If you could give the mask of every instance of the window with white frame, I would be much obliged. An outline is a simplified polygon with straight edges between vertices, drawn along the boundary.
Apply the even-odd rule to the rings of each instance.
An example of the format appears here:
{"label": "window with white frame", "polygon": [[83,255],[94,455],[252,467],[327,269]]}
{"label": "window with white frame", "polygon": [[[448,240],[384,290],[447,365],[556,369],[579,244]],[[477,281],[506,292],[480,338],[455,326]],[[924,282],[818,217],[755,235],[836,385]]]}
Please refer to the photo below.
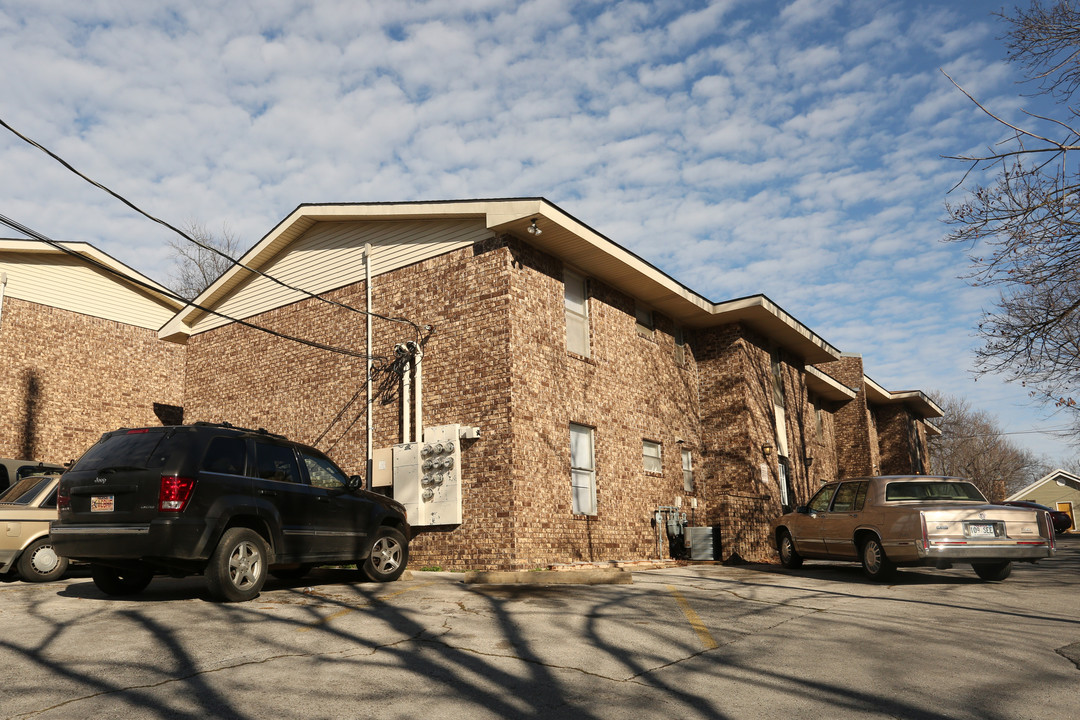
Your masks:
{"label": "window with white frame", "polygon": [[572,510],[574,514],[593,515],[597,513],[593,435],[593,429],[586,426],[570,423],[572,486]]}
{"label": "window with white frame", "polygon": [[692,454],[690,449],[682,449],[681,453],[682,459],[682,464],[684,487],[684,491],[694,493],[694,485],[692,465]]}
{"label": "window with white frame", "polygon": [[568,270],[564,272],[564,284],[565,312],[567,328],[567,350],[586,357],[590,355],[589,334],[588,301],[586,281],[584,277]]}
{"label": "window with white frame", "polygon": [[643,439],[643,465],[646,472],[661,474],[663,470],[662,466],[661,447],[660,443]]}

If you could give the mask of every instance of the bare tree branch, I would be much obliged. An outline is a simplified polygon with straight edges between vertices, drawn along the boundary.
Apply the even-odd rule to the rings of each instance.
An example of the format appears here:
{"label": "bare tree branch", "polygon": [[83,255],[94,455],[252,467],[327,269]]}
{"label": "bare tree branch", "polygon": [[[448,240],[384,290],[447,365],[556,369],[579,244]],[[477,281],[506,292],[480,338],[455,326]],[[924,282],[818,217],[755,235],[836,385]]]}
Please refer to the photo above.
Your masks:
{"label": "bare tree branch", "polygon": [[196,297],[234,264],[240,250],[240,242],[227,226],[223,226],[221,236],[216,236],[209,232],[198,222],[192,221],[184,229],[186,233],[203,245],[216,249],[228,257],[227,258],[209,249],[177,237],[169,240],[174,260],[170,286],[176,293],[189,300]]}

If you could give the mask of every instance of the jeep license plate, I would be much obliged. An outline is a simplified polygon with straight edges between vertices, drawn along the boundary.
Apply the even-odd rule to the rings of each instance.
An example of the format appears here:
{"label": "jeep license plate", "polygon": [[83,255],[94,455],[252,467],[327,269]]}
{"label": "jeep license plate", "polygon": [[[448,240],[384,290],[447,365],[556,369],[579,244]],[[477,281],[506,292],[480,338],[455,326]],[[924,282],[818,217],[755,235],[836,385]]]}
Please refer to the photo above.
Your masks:
{"label": "jeep license plate", "polygon": [[108,496],[91,496],[90,511],[93,512],[110,512],[114,511],[114,498],[113,494]]}
{"label": "jeep license plate", "polygon": [[995,537],[995,532],[993,524],[970,524],[968,527],[969,536],[988,537]]}

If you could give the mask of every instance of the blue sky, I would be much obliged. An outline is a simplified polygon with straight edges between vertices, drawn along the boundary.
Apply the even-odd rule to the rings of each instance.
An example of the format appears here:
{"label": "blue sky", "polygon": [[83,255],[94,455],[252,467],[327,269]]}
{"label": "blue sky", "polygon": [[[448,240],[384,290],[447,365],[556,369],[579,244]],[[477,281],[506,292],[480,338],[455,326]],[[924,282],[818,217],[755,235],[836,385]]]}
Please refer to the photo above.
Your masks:
{"label": "blue sky", "polygon": [[[944,78],[941,68],[988,105],[1011,119],[1040,100],[1021,97],[1017,70],[1005,63],[998,1],[849,0],[608,2],[459,0],[378,2],[14,0],[0,5],[0,117],[152,213],[176,224],[197,220],[213,231],[226,225],[249,247],[299,203],[543,196],[714,301],[764,292],[837,348],[863,354],[868,375],[890,390],[946,390],[997,416],[1016,442],[1058,459],[1074,454],[1063,442],[1027,431],[1067,424],[1032,407],[1023,388],[971,375],[974,326],[994,294],[965,284],[965,249],[944,244],[943,203],[965,168],[940,156],[977,150],[1005,134]],[[167,280],[170,262],[165,233],[10,135],[0,135],[0,212],[56,239],[88,241],[160,281]]]}

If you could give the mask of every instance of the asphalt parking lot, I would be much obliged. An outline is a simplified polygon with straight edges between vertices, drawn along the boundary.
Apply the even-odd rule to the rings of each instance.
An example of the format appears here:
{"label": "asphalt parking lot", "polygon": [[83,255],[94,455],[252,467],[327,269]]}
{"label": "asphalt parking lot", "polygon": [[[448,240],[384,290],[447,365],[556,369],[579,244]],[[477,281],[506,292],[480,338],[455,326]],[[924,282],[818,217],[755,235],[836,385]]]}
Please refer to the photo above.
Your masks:
{"label": "asphalt parking lot", "polygon": [[947,571],[908,569],[891,585],[865,582],[857,565],[809,562],[797,572],[770,566],[695,565],[634,573],[632,585],[466,585],[460,574],[417,572],[391,585],[362,584],[349,570],[318,570],[306,583],[269,582],[257,600],[241,604],[210,603],[200,578],[159,579],[135,599],[106,598],[85,575],[37,586],[14,581],[0,585],[0,716],[7,718],[123,717],[128,718],[547,718],[964,718],[996,720],[1075,718],[1080,710],[1080,537],[1062,541],[1058,556],[1035,566],[1019,565],[1004,583],[982,583],[966,565]]}

